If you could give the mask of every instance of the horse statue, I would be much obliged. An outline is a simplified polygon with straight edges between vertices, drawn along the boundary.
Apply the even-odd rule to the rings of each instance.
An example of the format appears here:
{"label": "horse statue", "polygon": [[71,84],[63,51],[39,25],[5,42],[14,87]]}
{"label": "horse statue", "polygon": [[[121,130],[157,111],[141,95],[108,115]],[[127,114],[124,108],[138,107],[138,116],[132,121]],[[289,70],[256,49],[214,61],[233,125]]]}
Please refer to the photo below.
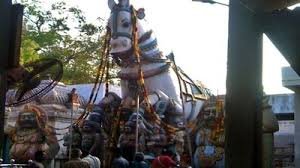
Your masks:
{"label": "horse statue", "polygon": [[[202,121],[210,120],[213,125],[207,124],[206,129],[201,126],[196,127],[200,114],[205,111],[204,107],[211,95],[203,85],[195,82],[188,77],[180,68],[176,66],[173,53],[166,55],[159,49],[157,39],[151,29],[147,29],[144,22],[145,13],[143,8],[136,10],[129,2],[129,0],[118,0],[117,4],[114,0],[108,0],[108,5],[111,11],[107,26],[109,37],[109,53],[120,67],[119,77],[121,82],[121,97],[113,93],[107,93],[98,105],[100,108],[94,111],[88,116],[88,120],[99,122],[102,127],[109,137],[106,149],[111,150],[113,145],[121,147],[127,152],[126,156],[131,157],[134,152],[141,150],[150,151],[156,155],[160,153],[159,149],[168,146],[175,149],[178,154],[183,156],[188,154],[195,156],[190,158],[196,160],[196,163],[186,162],[199,166],[204,161],[208,164],[212,165],[219,161],[221,165],[224,158],[224,152],[223,148],[224,138],[224,114],[219,117],[208,118]],[[194,132],[196,137],[190,141],[195,148],[186,149],[190,144],[185,145],[185,138],[189,136],[190,132]],[[109,152],[105,161],[111,162],[112,157]],[[199,157],[203,158],[204,155],[204,160],[198,160]],[[110,167],[108,162],[106,167]],[[115,144],[111,143],[113,140]]]}
{"label": "horse statue", "polygon": [[[119,0],[117,3],[113,0],[108,0],[108,5],[111,11],[111,14],[108,20],[108,33],[110,34],[109,45],[109,53],[120,67],[120,72],[117,74],[121,81],[121,92],[122,102],[118,101],[120,107],[105,113],[112,116],[103,118],[116,120],[119,127],[118,134],[119,138],[118,143],[126,148],[126,145],[132,147],[132,141],[127,135],[134,137],[140,137],[137,143],[135,138],[135,145],[144,146],[138,148],[147,148],[151,146],[154,148],[159,148],[161,144],[170,143],[176,145],[180,144],[180,148],[184,148],[184,131],[187,125],[196,119],[205,102],[209,97],[207,90],[203,87],[194,83],[180,68],[176,66],[173,53],[166,55],[159,49],[157,39],[151,29],[147,29],[143,20],[145,16],[144,9],[136,9],[130,4],[129,0]],[[138,136],[134,136],[137,133],[135,128],[138,124],[139,129]],[[109,132],[117,132],[112,130]],[[103,126],[106,127],[104,122]],[[87,117],[91,120],[91,117]]]}
{"label": "horse statue", "polygon": [[[156,92],[161,92],[169,98],[167,99],[172,99],[179,107],[177,113],[181,113],[182,119],[188,122],[194,120],[202,108],[204,102],[207,98],[205,94],[202,90],[194,86],[191,89],[191,85],[186,85],[184,81],[175,70],[176,68],[173,62],[168,57],[164,55],[158,47],[157,40],[152,30],[148,30],[145,28],[143,19],[145,14],[143,9],[136,10],[130,5],[129,0],[121,0],[117,3],[113,0],[108,0],[108,5],[111,10],[111,15],[108,21],[108,26],[110,29],[111,35],[110,44],[111,48],[110,53],[119,65],[121,69],[118,75],[121,80],[122,97],[136,97],[137,88],[139,77],[139,65],[143,74],[145,90],[149,93],[149,96],[159,94]],[[195,101],[192,94],[194,90],[205,95],[204,99]],[[140,63],[137,62],[137,53],[140,57]],[[136,40],[137,46],[134,46],[134,39]],[[137,47],[139,51],[135,52],[136,48]],[[189,80],[190,84],[194,81]],[[185,94],[181,95],[183,91]],[[172,117],[170,116],[164,116],[167,117]],[[175,119],[179,118],[173,117]]]}

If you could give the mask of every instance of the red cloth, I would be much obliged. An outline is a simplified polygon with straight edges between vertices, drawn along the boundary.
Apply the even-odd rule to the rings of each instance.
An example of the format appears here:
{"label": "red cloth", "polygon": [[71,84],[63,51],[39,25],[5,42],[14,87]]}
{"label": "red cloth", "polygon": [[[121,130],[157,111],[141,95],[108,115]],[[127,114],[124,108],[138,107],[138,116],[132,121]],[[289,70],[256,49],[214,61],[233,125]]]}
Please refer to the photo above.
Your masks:
{"label": "red cloth", "polygon": [[154,168],[172,168],[176,166],[176,162],[169,156],[165,155],[161,156],[159,156],[155,158],[152,162],[152,163],[151,167]]}

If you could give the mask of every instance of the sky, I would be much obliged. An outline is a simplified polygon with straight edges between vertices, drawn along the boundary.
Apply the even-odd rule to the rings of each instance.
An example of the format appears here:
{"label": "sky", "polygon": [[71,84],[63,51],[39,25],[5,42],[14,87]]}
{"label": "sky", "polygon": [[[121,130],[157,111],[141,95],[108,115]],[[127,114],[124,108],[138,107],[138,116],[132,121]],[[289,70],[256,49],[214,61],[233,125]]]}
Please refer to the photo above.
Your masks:
{"label": "sky", "polygon": [[[145,8],[146,20],[154,32],[157,37],[159,46],[166,55],[170,52],[174,52],[176,62],[192,79],[202,81],[215,94],[226,94],[226,88],[227,45],[228,35],[228,7],[217,5],[213,5],[197,2],[190,0],[130,0],[131,4],[133,4],[136,9],[141,8]],[[281,68],[289,65],[281,54],[265,35],[263,41],[263,83],[264,91],[269,94],[293,93],[288,89],[282,87],[281,74]],[[106,20],[109,17],[110,11],[107,5],[107,0],[64,0],[68,5],[77,6],[86,14],[88,21],[93,22],[96,18],[100,17]],[[45,4],[53,2],[58,0],[48,0]],[[219,2],[228,3],[228,0],[219,0]]]}

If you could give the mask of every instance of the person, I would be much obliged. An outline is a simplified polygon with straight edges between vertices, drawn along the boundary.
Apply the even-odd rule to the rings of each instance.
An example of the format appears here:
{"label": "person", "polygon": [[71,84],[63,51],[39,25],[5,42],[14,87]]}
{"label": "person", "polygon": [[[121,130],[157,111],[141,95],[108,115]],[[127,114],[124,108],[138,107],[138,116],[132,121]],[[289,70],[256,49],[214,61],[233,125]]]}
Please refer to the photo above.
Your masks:
{"label": "person", "polygon": [[122,156],[122,152],[120,148],[117,148],[115,154],[116,152],[116,157],[113,161],[112,164],[112,168],[128,168],[129,166],[129,162],[123,157]]}
{"label": "person", "polygon": [[72,149],[71,154],[71,159],[65,163],[63,167],[66,168],[90,168],[90,166],[88,162],[81,159],[80,157],[82,154],[81,150],[77,148],[73,148],[75,149]]}
{"label": "person", "polygon": [[88,162],[90,166],[90,168],[99,168],[101,167],[101,163],[98,157],[94,156],[93,156],[87,152],[88,151],[83,150],[83,155],[81,156],[83,156],[82,160]]}
{"label": "person", "polygon": [[81,143],[82,150],[85,151],[93,156],[94,156],[100,159],[101,160],[105,159],[104,158],[103,153],[104,155],[104,142],[104,134],[101,130],[101,125],[98,123],[94,121],[90,120],[85,120],[81,129],[82,140]]}
{"label": "person", "polygon": [[144,160],[144,154],[142,152],[138,152],[135,154],[135,158],[134,160],[129,167],[130,168],[150,168],[150,167]]}
{"label": "person", "polygon": [[172,159],[171,154],[172,153],[165,149],[162,152],[162,154],[154,159],[151,165],[151,168],[172,168],[177,167],[177,166],[176,162]]}

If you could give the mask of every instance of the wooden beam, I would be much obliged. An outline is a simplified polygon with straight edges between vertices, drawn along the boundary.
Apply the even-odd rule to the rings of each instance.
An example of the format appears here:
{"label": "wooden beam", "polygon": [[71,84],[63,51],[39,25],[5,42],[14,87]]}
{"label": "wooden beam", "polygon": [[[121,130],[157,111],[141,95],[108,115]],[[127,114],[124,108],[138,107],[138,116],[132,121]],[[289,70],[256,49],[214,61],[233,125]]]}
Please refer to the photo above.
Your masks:
{"label": "wooden beam", "polygon": [[7,84],[6,75],[6,71],[8,62],[9,50],[10,34],[10,30],[11,8],[12,4],[11,0],[1,0],[0,3],[0,20],[2,23],[0,27],[0,55],[1,59],[0,64],[0,146],[2,151],[3,140],[4,138],[4,125],[5,109],[6,89],[6,82]]}
{"label": "wooden beam", "polygon": [[8,63],[8,68],[11,68],[18,67],[20,63],[20,56],[21,40],[22,32],[23,20],[23,16],[24,6],[19,4],[15,4],[12,6],[11,17],[11,26],[10,41]]}
{"label": "wooden beam", "polygon": [[226,85],[227,89],[226,94],[226,100],[225,137],[225,164],[227,168],[258,168],[262,167],[262,118],[261,105],[263,93],[262,92],[262,32],[258,20],[259,16],[250,10],[237,0],[230,0],[229,19],[228,53],[227,78]]}
{"label": "wooden beam", "polygon": [[299,3],[300,3],[300,0],[241,0],[241,2],[242,2],[250,8],[254,10],[264,11],[265,12],[269,12],[280,9],[283,9],[296,4]]}
{"label": "wooden beam", "polygon": [[299,22],[300,14],[300,8],[297,8],[293,10],[283,10],[269,14],[264,14],[263,21],[264,33],[269,37],[272,42],[282,54],[297,74],[300,75],[300,50],[299,46],[300,42],[300,20]]}

